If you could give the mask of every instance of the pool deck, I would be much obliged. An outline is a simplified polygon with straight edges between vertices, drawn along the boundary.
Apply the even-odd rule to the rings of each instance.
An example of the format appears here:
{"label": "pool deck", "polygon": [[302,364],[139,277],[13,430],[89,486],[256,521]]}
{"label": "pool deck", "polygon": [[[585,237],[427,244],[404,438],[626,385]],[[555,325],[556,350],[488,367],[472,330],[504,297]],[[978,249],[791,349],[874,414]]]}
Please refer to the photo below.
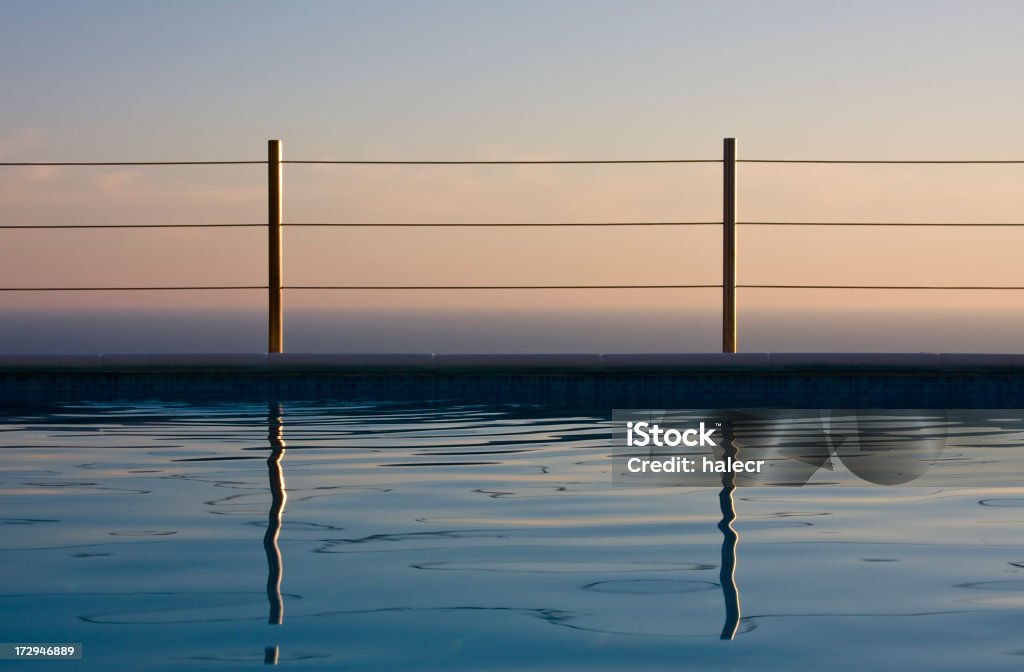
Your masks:
{"label": "pool deck", "polygon": [[650,406],[727,407],[778,406],[797,407],[1024,408],[1024,354],[852,353],[769,353],[587,354],[448,354],[414,353],[379,354],[225,353],[195,354],[0,355],[0,401],[7,404],[126,399],[230,400],[235,399],[396,399],[542,403],[626,407]]}

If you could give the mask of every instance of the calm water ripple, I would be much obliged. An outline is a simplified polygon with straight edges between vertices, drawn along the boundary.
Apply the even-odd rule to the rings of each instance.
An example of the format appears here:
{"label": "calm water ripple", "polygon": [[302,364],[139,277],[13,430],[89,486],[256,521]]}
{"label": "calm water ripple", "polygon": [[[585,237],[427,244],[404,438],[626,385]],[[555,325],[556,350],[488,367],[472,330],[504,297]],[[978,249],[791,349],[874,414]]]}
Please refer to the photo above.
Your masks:
{"label": "calm water ripple", "polygon": [[612,485],[610,411],[532,407],[452,407],[394,404],[187,405],[151,404],[71,404],[0,417],[0,486],[3,642],[83,642],[83,670],[239,669],[273,663],[297,669],[573,669],[858,670],[869,664],[883,669],[1004,670],[1020,666],[1019,614],[1024,605],[1024,488],[979,486],[979,476],[1000,469],[971,448],[1013,449],[1024,444],[1024,420],[1006,415],[946,426],[922,422],[899,431],[931,441],[940,426],[948,429],[943,467],[964,474],[966,487],[878,487],[825,471],[813,487],[719,489]]}

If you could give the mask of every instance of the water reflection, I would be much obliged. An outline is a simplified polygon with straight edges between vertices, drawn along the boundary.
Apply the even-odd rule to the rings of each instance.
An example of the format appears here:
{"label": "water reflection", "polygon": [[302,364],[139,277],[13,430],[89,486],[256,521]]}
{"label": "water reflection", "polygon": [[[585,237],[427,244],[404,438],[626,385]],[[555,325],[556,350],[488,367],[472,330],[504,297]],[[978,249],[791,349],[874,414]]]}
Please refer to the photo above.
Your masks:
{"label": "water reflection", "polygon": [[[722,454],[717,458],[749,459],[770,447],[792,459],[794,472],[786,483],[805,482],[820,468],[833,469],[842,463],[885,458],[891,461],[908,453],[914,458],[931,457],[945,444],[947,424],[944,415],[934,411],[927,414],[910,411],[876,412],[834,412],[808,418],[794,411],[765,419],[748,413],[725,414],[730,421],[722,423]],[[451,426],[425,428],[410,418],[401,418],[391,427],[379,424],[359,428],[357,446],[380,451],[379,434],[404,432],[414,443],[414,451],[399,458],[373,456],[372,465],[430,468],[503,463],[499,462],[439,462],[435,456],[511,454],[529,453],[531,449],[505,449],[509,443],[525,444],[538,441],[532,434],[519,438],[520,426],[515,424],[514,431],[492,429],[482,437],[475,432],[464,435]],[[277,404],[269,407],[267,438],[272,452],[267,459],[271,501],[264,541],[268,570],[266,592],[269,608],[268,624],[277,625],[283,623],[282,576],[282,555],[278,543],[287,497],[282,465],[285,451],[283,405]],[[719,511],[717,528],[721,533],[718,585],[721,589],[724,617],[719,634],[721,640],[734,640],[743,623],[745,632],[753,626],[754,619],[743,620],[737,577],[739,535],[734,525],[737,519],[735,489],[743,483],[743,476],[732,471],[716,474]],[[314,552],[329,553],[352,544],[411,539],[459,539],[474,536],[494,536],[491,530],[435,530],[419,532],[376,534],[340,539],[324,539]],[[871,471],[868,475],[918,474],[902,463]],[[536,408],[515,412],[506,410],[502,418],[538,420]],[[590,591],[614,593],[614,582],[598,581],[583,587]],[[415,569],[451,568],[451,561],[411,564]],[[500,497],[514,494],[514,489],[477,489],[473,491]],[[266,647],[265,663],[276,664],[279,656],[278,646]],[[527,573],[535,571],[528,562],[506,559],[507,564]],[[576,418],[570,429],[583,435],[591,430]],[[332,425],[319,440],[335,439],[337,431]],[[866,478],[864,469],[850,471],[861,478]],[[383,438],[390,449],[392,436]],[[807,473],[794,473],[804,466]],[[550,430],[542,438],[550,439]]]}
{"label": "water reflection", "polygon": [[[730,471],[722,474],[722,487],[719,493],[719,502],[722,518],[717,527],[723,534],[721,552],[720,579],[725,605],[725,621],[720,636],[721,640],[733,640],[739,627],[741,613],[738,589],[735,578],[737,555],[738,534],[731,524],[736,520],[735,504],[733,496],[736,486],[735,481],[736,477],[735,472]],[[723,447],[726,457],[736,458],[738,453],[731,425],[724,429]]]}
{"label": "water reflection", "polygon": [[[811,670],[853,638],[872,642],[909,670],[942,659],[949,668],[1006,669],[1015,639],[1013,615],[1024,605],[1024,546],[1020,541],[1023,423],[1019,411],[992,411],[977,419],[957,410],[946,425],[937,412],[794,412],[765,419],[725,415],[716,456],[750,459],[760,451],[779,455],[791,469],[778,482],[809,482],[809,488],[747,490],[744,474],[709,474],[706,489],[618,489],[609,477],[607,411],[295,404],[277,406],[158,406],[120,409],[70,408],[65,415],[6,421],[0,432],[5,467],[0,477],[0,527],[8,532],[0,546],[11,589],[0,594],[0,608],[12,639],[50,630],[129,641],[132,647],[96,667],[132,669],[141,653],[162,650],[176,632],[194,641],[166,655],[168,670],[308,660],[317,668],[363,667],[476,669],[492,650],[516,670],[549,666],[594,669],[642,655],[635,667],[669,670],[683,650],[693,667],[729,669],[750,658],[753,629],[760,660],[794,660],[793,670]],[[877,487],[844,466],[847,459],[877,480],[913,474],[905,456],[927,460],[929,472],[903,484],[944,483],[927,489]],[[283,584],[283,514],[289,503],[289,584]],[[740,527],[746,556],[742,576],[737,565]],[[168,571],[170,564],[204,568],[203,574]],[[285,449],[292,455],[286,493],[283,470]],[[299,484],[297,454],[311,482]],[[989,484],[1013,481],[1018,489],[999,490]],[[924,448],[916,453],[900,445],[918,440]],[[851,670],[864,661],[846,659],[838,667]],[[525,645],[510,650],[509,631]],[[181,507],[184,496],[203,503]],[[59,572],[68,582],[46,581]]]}
{"label": "water reflection", "polygon": [[[268,624],[279,625],[283,622],[283,601],[281,593],[282,569],[282,558],[278,540],[282,522],[282,517],[287,497],[281,461],[285,453],[286,444],[283,438],[283,407],[279,404],[271,405],[268,420],[268,439],[271,449],[271,453],[267,460],[269,485],[272,497],[263,543],[267,559],[268,571],[266,590],[269,607]],[[277,664],[279,652],[278,645],[265,648],[264,664]]]}
{"label": "water reflection", "polygon": [[[268,568],[266,591],[269,608],[268,624],[282,625],[284,609],[281,587],[283,574],[282,554],[278,543],[287,496],[282,464],[287,445],[284,439],[284,407],[279,403],[270,405],[267,418],[268,428],[267,438],[271,449],[267,462],[271,503],[263,542]],[[725,608],[725,618],[720,634],[720,640],[733,640],[739,631],[741,620],[740,598],[736,578],[738,534],[733,525],[737,518],[734,496],[737,487],[736,472],[721,473],[721,488],[718,493],[719,507],[722,516],[717,525],[722,534],[719,580]],[[377,534],[357,539],[329,540],[315,552],[331,552],[330,548],[340,543],[348,544],[419,537],[464,538],[480,531],[433,531],[393,535]],[[741,450],[734,423],[726,423],[723,428],[722,457],[737,458]],[[265,647],[264,664],[278,665],[280,652],[278,644]],[[561,625],[568,625],[571,612],[560,612],[561,616],[551,621]],[[445,609],[480,609],[466,606]],[[414,565],[416,569],[427,569],[426,565]],[[597,584],[591,584],[584,588],[593,589]],[[487,454],[494,450],[488,446]]]}

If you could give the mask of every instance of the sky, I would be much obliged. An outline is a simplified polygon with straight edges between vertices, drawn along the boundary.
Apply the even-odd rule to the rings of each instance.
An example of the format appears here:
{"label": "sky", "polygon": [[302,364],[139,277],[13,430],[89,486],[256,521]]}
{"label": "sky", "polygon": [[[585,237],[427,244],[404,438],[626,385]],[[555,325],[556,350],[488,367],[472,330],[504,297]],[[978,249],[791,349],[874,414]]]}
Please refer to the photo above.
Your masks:
{"label": "sky", "polygon": [[[723,137],[736,137],[739,158],[888,159],[1024,159],[1024,88],[1020,84],[1024,3],[1009,1],[600,2],[563,0],[500,2],[50,2],[7,0],[0,5],[0,161],[262,160],[269,138],[281,138],[285,159],[434,160],[720,158]],[[721,168],[718,164],[591,166],[284,166],[285,222],[715,221],[721,218]],[[717,227],[604,229],[286,229],[284,246],[286,284],[713,284],[721,281],[721,233]],[[737,213],[740,221],[1024,222],[1024,166],[818,165],[740,164]],[[1024,229],[740,228],[739,282],[757,284],[1024,284],[1018,257]],[[266,179],[264,166],[209,167],[0,167],[0,216],[6,224],[265,223]],[[266,234],[257,229],[37,231],[0,230],[0,286],[264,284]],[[581,290],[517,292],[289,292],[286,308],[500,309],[713,310],[721,297],[717,290]],[[740,309],[1014,311],[1022,292],[908,292],[746,289],[740,292]],[[101,308],[260,308],[263,291],[198,293],[0,293],[0,308],[54,310]]]}

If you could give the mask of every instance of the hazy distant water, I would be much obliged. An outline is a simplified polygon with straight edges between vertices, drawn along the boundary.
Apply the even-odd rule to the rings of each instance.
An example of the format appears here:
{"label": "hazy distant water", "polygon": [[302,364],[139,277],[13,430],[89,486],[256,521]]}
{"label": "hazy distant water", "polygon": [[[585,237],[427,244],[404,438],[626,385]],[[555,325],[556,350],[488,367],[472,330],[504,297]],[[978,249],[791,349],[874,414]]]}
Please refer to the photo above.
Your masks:
{"label": "hazy distant water", "polygon": [[[711,352],[720,349],[720,315],[714,311],[697,312],[682,308],[678,311],[515,311],[291,311],[286,314],[285,345],[288,352],[402,352],[469,353],[492,352]],[[741,351],[841,351],[1020,352],[1024,343],[1024,312],[975,313],[951,312],[818,312],[793,310],[785,312],[746,311],[740,318]],[[266,350],[266,317],[259,311],[50,311],[4,310],[0,332],[0,354],[188,352],[257,352]]]}

